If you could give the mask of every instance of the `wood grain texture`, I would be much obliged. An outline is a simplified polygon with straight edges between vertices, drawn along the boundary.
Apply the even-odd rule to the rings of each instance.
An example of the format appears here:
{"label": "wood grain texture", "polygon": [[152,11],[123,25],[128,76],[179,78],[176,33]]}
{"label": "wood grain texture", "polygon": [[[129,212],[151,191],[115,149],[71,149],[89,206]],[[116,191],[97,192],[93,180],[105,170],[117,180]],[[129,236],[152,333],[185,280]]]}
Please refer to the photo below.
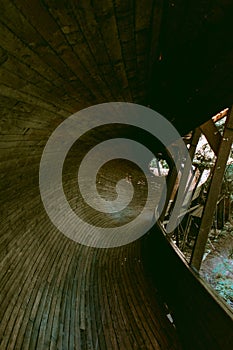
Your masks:
{"label": "wood grain texture", "polygon": [[[186,1],[171,1],[155,0],[135,1],[103,0],[99,1],[11,0],[1,0],[0,5],[0,247],[0,349],[8,349],[102,349],[180,349],[176,331],[167,319],[162,297],[145,276],[141,256],[140,242],[114,250],[97,250],[80,246],[59,233],[46,215],[39,193],[39,164],[44,147],[53,130],[71,114],[94,104],[116,101],[132,102],[151,106],[167,116],[182,133],[204,122],[212,112],[216,112],[232,103],[232,68],[231,1],[200,1],[188,6]],[[70,179],[73,162],[67,167],[66,180]],[[64,186],[69,190],[75,183],[74,177]],[[114,174],[121,170],[113,168]],[[205,60],[201,60],[202,49]],[[76,201],[71,195],[71,203]],[[196,112],[203,107],[202,113]],[[115,135],[115,127],[111,135]]]}

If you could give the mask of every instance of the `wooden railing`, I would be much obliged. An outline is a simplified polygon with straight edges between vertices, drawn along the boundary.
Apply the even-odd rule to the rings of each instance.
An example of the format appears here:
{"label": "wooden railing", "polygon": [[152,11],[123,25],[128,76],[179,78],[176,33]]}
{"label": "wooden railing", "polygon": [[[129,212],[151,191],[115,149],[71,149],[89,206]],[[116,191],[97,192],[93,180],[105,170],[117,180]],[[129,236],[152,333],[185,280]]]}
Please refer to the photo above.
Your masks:
{"label": "wooden railing", "polygon": [[173,243],[168,240],[160,226],[155,226],[147,236],[143,239],[143,252],[145,271],[154,282],[162,295],[170,310],[172,316],[184,349],[206,350],[209,349],[224,350],[233,349],[233,315],[226,305],[214,292],[199,276],[188,264],[179,250]]}

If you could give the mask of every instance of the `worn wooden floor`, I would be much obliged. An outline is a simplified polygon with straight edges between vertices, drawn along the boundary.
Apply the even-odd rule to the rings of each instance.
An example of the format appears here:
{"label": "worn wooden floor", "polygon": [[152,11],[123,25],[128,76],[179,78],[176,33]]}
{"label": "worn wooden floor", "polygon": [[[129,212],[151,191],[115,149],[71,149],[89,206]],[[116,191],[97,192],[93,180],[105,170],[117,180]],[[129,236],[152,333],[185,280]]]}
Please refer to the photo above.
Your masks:
{"label": "worn wooden floor", "polygon": [[76,244],[57,232],[52,228],[48,233],[47,218],[36,225],[34,230],[25,230],[24,234],[18,235],[14,230],[6,236],[2,235],[0,247],[1,251],[0,338],[0,349],[76,349],[80,350],[89,349],[122,349],[126,350],[135,349],[178,349],[175,330],[167,318],[165,310],[156,292],[145,278],[140,255],[140,245],[136,243],[120,248],[107,250],[89,248]]}

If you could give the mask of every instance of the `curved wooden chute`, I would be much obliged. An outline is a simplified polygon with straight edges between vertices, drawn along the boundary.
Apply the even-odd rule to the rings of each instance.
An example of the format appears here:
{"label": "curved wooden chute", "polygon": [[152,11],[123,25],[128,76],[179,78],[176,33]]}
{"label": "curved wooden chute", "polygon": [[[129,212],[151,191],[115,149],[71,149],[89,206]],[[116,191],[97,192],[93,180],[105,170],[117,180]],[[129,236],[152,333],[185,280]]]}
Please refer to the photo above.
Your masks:
{"label": "curved wooden chute", "polygon": [[[84,350],[141,349],[232,349],[232,317],[190,269],[158,229],[153,228],[148,235],[126,246],[110,249],[97,249],[83,246],[65,237],[51,222],[44,209],[39,190],[39,166],[44,147],[55,128],[72,114],[95,104],[117,101],[131,102],[152,107],[170,120],[182,135],[201,124],[213,115],[232,104],[232,1],[197,1],[187,7],[187,1],[102,1],[2,0],[0,4],[0,240],[0,349],[40,349]],[[99,140],[94,133],[90,133],[81,141],[81,153],[74,149],[64,168],[64,190],[71,205],[77,206],[76,181],[76,162],[90,144]],[[139,131],[115,125],[112,129],[103,130],[104,136],[114,137],[119,127],[121,137],[129,137],[143,143],[146,138],[154,152],[160,152],[160,145]],[[132,180],[141,176],[135,166],[110,163],[111,174],[118,175],[123,171],[131,176]],[[141,206],[143,196],[139,193],[132,206],[132,213]],[[107,169],[103,177],[113,193],[112,178]],[[91,218],[93,213],[84,208],[84,214]],[[105,189],[102,181],[98,189]]]}

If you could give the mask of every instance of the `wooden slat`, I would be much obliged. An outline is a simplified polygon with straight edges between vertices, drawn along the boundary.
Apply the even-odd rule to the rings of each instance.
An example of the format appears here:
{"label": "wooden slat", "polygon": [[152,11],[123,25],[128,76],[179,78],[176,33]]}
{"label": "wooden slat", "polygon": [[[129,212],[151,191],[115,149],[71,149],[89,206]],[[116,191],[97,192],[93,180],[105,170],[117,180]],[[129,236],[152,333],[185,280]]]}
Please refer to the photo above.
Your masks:
{"label": "wooden slat", "polygon": [[201,125],[200,128],[201,131],[205,136],[210,146],[216,155],[218,155],[219,148],[221,141],[221,135],[214,123],[214,122],[211,118],[209,121]]}

